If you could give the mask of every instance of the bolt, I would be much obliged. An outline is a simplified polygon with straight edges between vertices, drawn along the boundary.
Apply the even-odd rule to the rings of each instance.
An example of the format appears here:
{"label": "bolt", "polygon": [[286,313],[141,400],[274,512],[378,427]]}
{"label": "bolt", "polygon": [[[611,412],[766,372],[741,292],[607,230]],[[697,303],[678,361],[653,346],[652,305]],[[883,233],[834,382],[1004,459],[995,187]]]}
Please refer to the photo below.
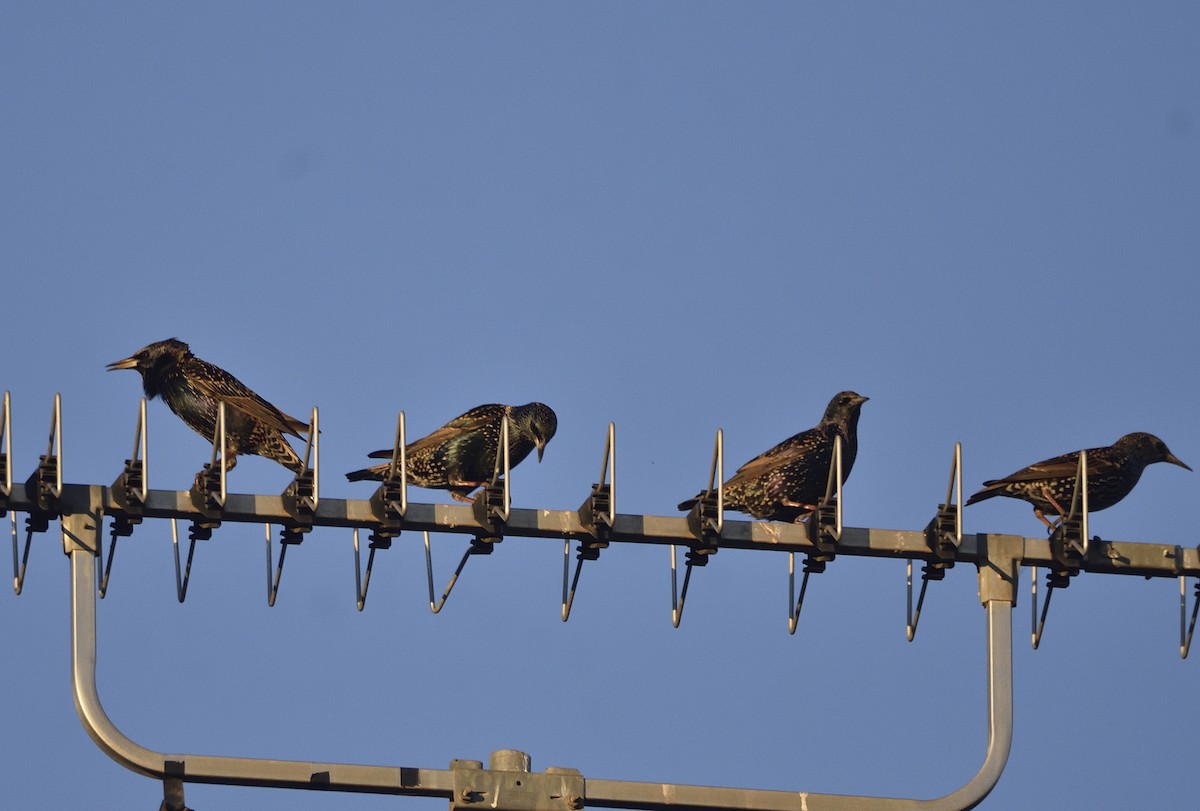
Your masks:
{"label": "bolt", "polygon": [[467,788],[461,790],[459,799],[461,803],[467,804],[475,802],[475,797],[474,792]]}
{"label": "bolt", "polygon": [[584,806],[583,798],[578,795],[571,794],[566,799],[568,807],[574,811],[580,811]]}

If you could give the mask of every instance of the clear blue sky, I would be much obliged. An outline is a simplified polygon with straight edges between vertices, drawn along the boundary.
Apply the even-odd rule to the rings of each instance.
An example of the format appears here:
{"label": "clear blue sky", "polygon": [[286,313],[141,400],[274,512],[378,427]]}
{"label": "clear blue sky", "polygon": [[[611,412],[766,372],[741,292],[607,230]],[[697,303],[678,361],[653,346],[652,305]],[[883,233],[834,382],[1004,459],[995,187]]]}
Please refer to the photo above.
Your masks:
{"label": "clear blue sky", "polygon": [[[325,496],[367,498],[371,489],[340,478],[388,440],[401,407],[415,436],[482,402],[550,402],[561,424],[541,466],[529,461],[513,474],[516,506],[575,510],[597,475],[607,421],[618,424],[621,511],[666,514],[704,483],[714,429],[722,425],[732,466],[815,422],[832,393],[849,387],[869,396],[845,509],[850,526],[921,529],[943,495],[954,441],[963,442],[968,487],[1054,454],[1149,430],[1200,470],[1195,356],[1200,244],[1200,12],[1195,3],[675,3],[50,4],[10,0],[0,8],[1,388],[12,391],[16,476],[27,478],[42,450],[54,392],[63,392],[68,482],[111,483],[132,443],[139,380],[103,367],[152,341],[176,335],[293,415],[321,406]],[[615,546],[585,572],[570,624],[558,621],[560,546],[514,539],[470,566],[441,616],[427,612],[419,535],[405,535],[379,559],[366,613],[354,611],[350,534],[319,531],[290,555],[277,607],[265,607],[262,527],[226,526],[198,552],[188,604],[175,604],[168,526],[147,524],[122,546],[100,617],[100,691],[110,716],[136,741],[165,751],[432,767],[510,747],[594,777],[917,797],[940,796],[968,780],[982,759],[985,736],[983,619],[970,566],[932,586],[917,642],[905,643],[903,564],[840,558],[813,584],[797,636],[786,635],[786,558],[726,550],[695,578],[681,629],[670,628],[666,552]],[[985,808],[1181,808],[1193,803],[1200,657],[1177,658],[1177,583],[1084,576],[1056,598],[1041,651],[1027,648],[1028,595],[1015,610],[1016,735],[1010,765]],[[154,809],[160,786],[113,763],[84,735],[70,698],[67,564],[54,533],[37,539],[23,596],[0,595],[3,805],[16,808]],[[1092,518],[1102,538],[1194,545],[1197,475],[1160,464],[1125,503]],[[188,805],[203,810],[435,807],[436,802],[188,785]],[[158,401],[150,405],[152,487],[185,489],[209,450]],[[967,511],[967,531],[1040,533],[1025,504],[997,499]],[[269,461],[245,458],[230,479],[235,492],[280,492],[289,475]],[[435,550],[442,580],[465,541],[444,537]]]}

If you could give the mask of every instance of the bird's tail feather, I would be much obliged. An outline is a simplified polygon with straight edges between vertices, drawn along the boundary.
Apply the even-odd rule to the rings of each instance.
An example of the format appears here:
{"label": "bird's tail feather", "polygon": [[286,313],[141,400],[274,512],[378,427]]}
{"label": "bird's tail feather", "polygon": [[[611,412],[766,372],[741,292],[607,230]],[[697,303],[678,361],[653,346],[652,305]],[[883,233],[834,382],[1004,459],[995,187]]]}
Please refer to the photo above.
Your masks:
{"label": "bird's tail feather", "polygon": [[373,480],[382,480],[384,471],[386,470],[386,466],[380,467],[373,467],[356,470],[346,474],[347,480],[352,482],[356,481]]}

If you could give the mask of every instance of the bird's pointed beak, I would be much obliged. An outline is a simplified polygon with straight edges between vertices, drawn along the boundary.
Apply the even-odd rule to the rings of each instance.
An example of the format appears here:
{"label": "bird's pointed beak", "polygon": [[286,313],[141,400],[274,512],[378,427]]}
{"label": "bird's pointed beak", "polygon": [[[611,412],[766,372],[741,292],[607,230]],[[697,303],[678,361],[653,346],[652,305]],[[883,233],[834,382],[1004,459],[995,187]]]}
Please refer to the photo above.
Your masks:
{"label": "bird's pointed beak", "polygon": [[1177,465],[1189,471],[1193,471],[1190,467],[1177,457],[1168,452],[1164,461]]}
{"label": "bird's pointed beak", "polygon": [[545,443],[543,442],[536,443],[537,455],[538,463],[541,463],[544,451]]}
{"label": "bird's pointed beak", "polygon": [[132,356],[121,360],[107,364],[106,369],[109,371],[127,369],[132,369],[137,367],[138,362],[137,358]]}

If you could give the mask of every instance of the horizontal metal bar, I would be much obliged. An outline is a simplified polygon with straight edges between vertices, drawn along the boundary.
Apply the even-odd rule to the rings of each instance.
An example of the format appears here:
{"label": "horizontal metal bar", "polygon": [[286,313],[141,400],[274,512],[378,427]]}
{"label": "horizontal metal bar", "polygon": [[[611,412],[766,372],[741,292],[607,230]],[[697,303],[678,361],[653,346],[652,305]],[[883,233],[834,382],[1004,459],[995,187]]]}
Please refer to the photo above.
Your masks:
{"label": "horizontal metal bar", "polygon": [[[1200,576],[1200,550],[1192,547],[1125,541],[1094,541],[1081,568],[1088,572],[1156,577]],[[837,548],[840,555],[924,560],[931,554],[924,531],[846,527]],[[727,519],[717,540],[720,548],[802,552],[814,549],[804,525]],[[579,512],[513,508],[504,526],[505,537],[549,538],[559,540],[590,537],[590,530],[581,523]],[[687,545],[695,540],[685,517],[617,514],[610,537],[612,541],[664,545]],[[487,530],[469,505],[410,503],[400,527],[413,531],[472,534]],[[223,522],[274,523],[288,525],[293,519],[280,495],[229,494],[220,518]],[[312,520],[314,526],[378,529],[382,526],[369,501],[323,498]],[[191,500],[189,491],[149,490],[143,513],[148,518],[191,520],[204,517]],[[63,515],[88,511],[100,503],[104,512],[120,511],[109,487],[66,484],[57,506]],[[1025,566],[1053,566],[1055,561],[1047,538],[1025,538],[1020,563]],[[977,565],[988,534],[964,534],[953,560]],[[38,509],[23,486],[15,486],[9,500],[9,509],[26,512]]]}

